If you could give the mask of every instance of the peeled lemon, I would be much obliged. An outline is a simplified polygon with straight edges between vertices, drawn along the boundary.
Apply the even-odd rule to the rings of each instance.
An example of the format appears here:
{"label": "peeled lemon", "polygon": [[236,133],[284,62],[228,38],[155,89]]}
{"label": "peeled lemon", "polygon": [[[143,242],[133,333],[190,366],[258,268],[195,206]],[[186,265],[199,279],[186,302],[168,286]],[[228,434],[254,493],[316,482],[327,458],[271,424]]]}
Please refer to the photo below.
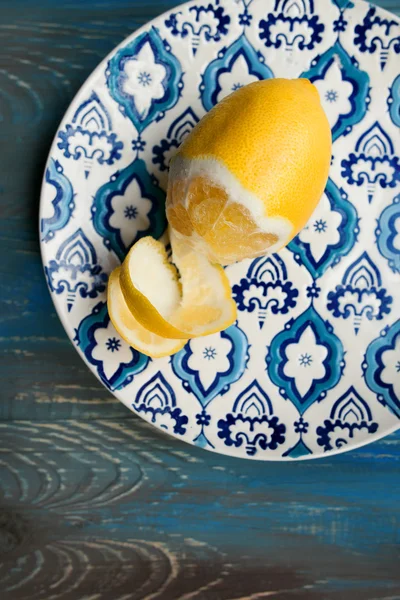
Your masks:
{"label": "peeled lemon", "polygon": [[167,218],[174,235],[214,263],[225,265],[247,258],[252,258],[276,251],[286,245],[308,221],[322,194],[327,180],[331,156],[331,131],[316,88],[307,80],[270,79],[253,83],[237,90],[214,107],[194,128],[184,141],[171,161],[167,197]]}
{"label": "peeled lemon", "polygon": [[149,331],[140,324],[135,318],[129,309],[125,301],[120,285],[120,266],[112,272],[109,278],[108,285],[108,309],[110,318],[115,328],[124,340],[131,346],[146,355],[155,358],[172,355],[184,347],[185,341],[173,339],[167,339],[159,336]]}
{"label": "peeled lemon", "polygon": [[222,267],[211,264],[205,256],[195,252],[171,234],[172,256],[173,265],[169,261],[164,245],[150,237],[142,238],[131,248],[120,270],[120,285],[127,306],[136,320],[149,331],[159,336],[172,339],[188,339],[194,337],[207,335],[225,329],[235,321],[237,314],[236,305],[232,299],[229,281]]}

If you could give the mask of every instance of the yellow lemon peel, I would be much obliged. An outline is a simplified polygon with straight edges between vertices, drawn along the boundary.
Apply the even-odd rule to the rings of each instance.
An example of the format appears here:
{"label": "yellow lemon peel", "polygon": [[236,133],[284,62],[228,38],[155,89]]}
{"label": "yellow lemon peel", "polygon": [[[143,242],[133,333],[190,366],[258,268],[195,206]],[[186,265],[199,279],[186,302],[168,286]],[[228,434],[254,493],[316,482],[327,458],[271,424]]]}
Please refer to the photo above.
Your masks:
{"label": "yellow lemon peel", "polygon": [[120,273],[121,288],[127,305],[138,322],[148,330],[160,336],[175,339],[187,339],[211,334],[225,329],[236,320],[237,312],[236,306],[231,296],[231,288],[226,274],[220,266],[211,264],[205,256],[198,254],[172,235],[171,242],[173,252],[172,259],[174,264],[170,263],[163,244],[149,237],[143,238],[132,247],[123,264]]}
{"label": "yellow lemon peel", "polygon": [[140,352],[153,358],[158,358],[171,355],[181,350],[186,342],[183,340],[169,339],[161,337],[149,331],[140,324],[135,318],[129,309],[125,301],[120,285],[120,266],[111,273],[109,278],[107,295],[109,316],[115,328],[121,337],[131,346]]}

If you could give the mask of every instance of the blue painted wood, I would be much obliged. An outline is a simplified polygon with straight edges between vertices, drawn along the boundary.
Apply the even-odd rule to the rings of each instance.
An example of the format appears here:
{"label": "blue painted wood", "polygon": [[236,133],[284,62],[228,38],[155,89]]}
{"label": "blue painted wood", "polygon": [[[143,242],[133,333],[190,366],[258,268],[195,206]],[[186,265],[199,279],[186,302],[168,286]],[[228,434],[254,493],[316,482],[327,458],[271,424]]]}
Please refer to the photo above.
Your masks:
{"label": "blue painted wood", "polygon": [[[122,406],[95,379],[73,349],[56,316],[43,277],[38,244],[37,219],[41,178],[50,143],[60,120],[74,94],[100,60],[131,31],[179,2],[175,0],[88,0],[84,2],[57,0],[0,1],[0,351],[0,600],[39,599],[85,600],[160,599],[242,599],[249,598],[363,600],[400,599],[399,543],[400,539],[400,432],[363,449],[315,462],[272,464],[241,461],[204,452],[161,435]],[[400,14],[399,0],[385,0],[379,4]]]}

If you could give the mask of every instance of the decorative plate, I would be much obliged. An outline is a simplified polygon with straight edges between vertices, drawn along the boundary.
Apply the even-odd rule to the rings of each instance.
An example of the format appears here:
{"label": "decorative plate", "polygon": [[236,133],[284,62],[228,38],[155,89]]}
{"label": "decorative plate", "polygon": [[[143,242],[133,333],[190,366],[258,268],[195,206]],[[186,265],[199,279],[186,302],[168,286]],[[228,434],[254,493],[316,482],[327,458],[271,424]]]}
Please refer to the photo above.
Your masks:
{"label": "decorative plate", "polygon": [[[83,359],[108,389],[129,408],[159,428],[187,442],[227,455],[264,460],[284,460],[319,457],[363,445],[396,429],[400,424],[400,135],[400,22],[392,15],[365,2],[341,0],[196,0],[166,13],[129,37],[102,62],[78,93],[62,121],[51,150],[43,183],[40,213],[40,234],[45,275],[57,310],[67,332]],[[227,269],[239,311],[238,322],[222,333],[190,341],[183,350],[171,358],[151,360],[128,346],[116,332],[107,314],[106,295],[107,275],[122,260],[132,243],[149,232],[159,238],[165,230],[164,201],[169,159],[184,137],[213,105],[240,85],[270,77],[308,77],[317,87],[332,128],[334,143],[330,178],[320,203],[305,229],[281,253],[238,264]]]}

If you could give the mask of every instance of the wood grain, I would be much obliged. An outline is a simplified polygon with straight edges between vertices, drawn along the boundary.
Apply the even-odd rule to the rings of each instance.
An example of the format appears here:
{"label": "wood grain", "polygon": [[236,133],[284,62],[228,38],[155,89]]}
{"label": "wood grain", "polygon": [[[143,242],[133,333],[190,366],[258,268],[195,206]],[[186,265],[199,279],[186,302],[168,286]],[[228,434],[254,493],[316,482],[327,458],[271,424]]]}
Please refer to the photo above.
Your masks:
{"label": "wood grain", "polygon": [[158,434],[144,422],[119,418],[102,420],[17,421],[0,424],[0,478],[3,494],[0,528],[0,587],[6,600],[54,598],[267,598],[393,598],[400,597],[399,566],[400,486],[399,482],[400,440],[387,439],[354,453],[312,463],[268,464],[250,463],[206,453]]}
{"label": "wood grain", "polygon": [[[60,119],[78,88],[103,57],[134,29],[179,2],[175,0],[98,0],[92,1],[0,0],[0,384],[0,600],[114,600],[135,599],[236,600],[269,598],[286,599],[389,600],[400,599],[400,433],[358,451],[314,462],[274,464],[240,461],[207,453],[161,435],[126,409],[99,384],[75,352],[55,314],[42,274],[37,231],[37,216],[41,179],[48,150]],[[386,0],[382,5],[399,13],[399,0]]]}

